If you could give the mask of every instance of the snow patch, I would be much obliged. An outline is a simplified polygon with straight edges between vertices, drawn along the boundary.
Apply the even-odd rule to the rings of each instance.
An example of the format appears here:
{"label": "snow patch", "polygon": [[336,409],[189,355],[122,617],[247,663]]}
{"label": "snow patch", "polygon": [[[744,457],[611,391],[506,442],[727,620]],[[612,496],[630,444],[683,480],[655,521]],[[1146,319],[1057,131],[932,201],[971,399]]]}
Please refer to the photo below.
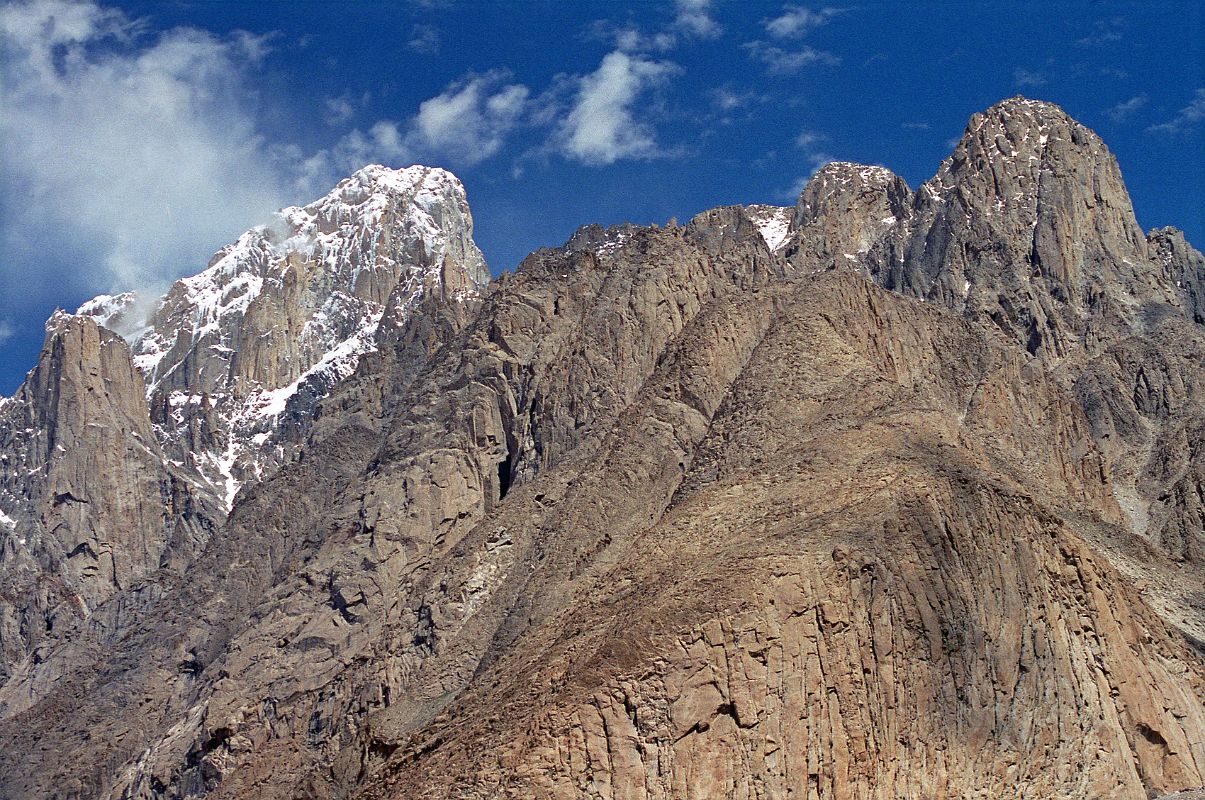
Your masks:
{"label": "snow patch", "polygon": [[772,252],[777,250],[786,242],[790,232],[790,226],[794,212],[794,208],[766,205],[754,205],[746,207],[746,211],[756,227],[767,246]]}
{"label": "snow patch", "polygon": [[[321,393],[353,373],[363,355],[375,349],[375,337],[391,287],[407,293],[398,313],[404,317],[429,285],[437,282],[446,257],[461,262],[474,280],[485,280],[486,270],[471,237],[471,219],[462,183],[448,171],[420,166],[396,169],[371,164],[345,179],[323,197],[307,205],[282,209],[265,225],[252,228],[215,254],[204,271],[180,280],[148,310],[134,294],[97,296],[79,309],[107,327],[119,319],[151,320],[128,336],[134,363],[144,376],[149,401],[167,401],[169,418],[155,432],[170,452],[180,454],[198,414],[207,415],[218,437],[211,450],[189,454],[195,468],[219,491],[229,508],[240,487],[240,476],[259,473],[265,452],[282,453],[274,438],[290,400],[309,384]],[[267,342],[268,354],[283,354],[284,370],[234,369],[240,355],[266,337],[287,337],[283,343]],[[279,374],[284,385],[256,384],[259,374]],[[288,322],[275,328],[278,313]]]}

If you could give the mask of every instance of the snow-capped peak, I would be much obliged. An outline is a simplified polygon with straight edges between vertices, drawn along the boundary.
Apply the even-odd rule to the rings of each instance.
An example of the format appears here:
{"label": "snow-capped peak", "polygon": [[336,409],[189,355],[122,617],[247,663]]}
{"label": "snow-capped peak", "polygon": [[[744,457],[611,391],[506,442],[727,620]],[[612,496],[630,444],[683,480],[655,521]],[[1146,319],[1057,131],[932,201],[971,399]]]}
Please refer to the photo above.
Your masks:
{"label": "snow-capped peak", "polygon": [[[165,441],[180,440],[179,454],[196,458],[198,468],[231,500],[246,472],[258,473],[262,459],[252,451],[271,446],[278,418],[301,391],[311,404],[354,370],[361,356],[375,347],[375,333],[392,293],[401,291],[411,300],[440,279],[446,263],[460,266],[475,287],[489,281],[488,269],[472,238],[472,220],[462,183],[443,169],[414,166],[398,169],[370,164],[343,180],[324,196],[306,205],[283,208],[266,224],[251,229],[219,251],[199,274],[178,280],[146,315],[137,295],[99,296],[79,309],[130,338],[134,361],[146,378],[148,398],[165,418],[157,420]],[[184,443],[195,436],[197,415],[206,416],[206,429],[217,429],[218,448],[200,454]],[[148,321],[141,331],[130,321]]]}

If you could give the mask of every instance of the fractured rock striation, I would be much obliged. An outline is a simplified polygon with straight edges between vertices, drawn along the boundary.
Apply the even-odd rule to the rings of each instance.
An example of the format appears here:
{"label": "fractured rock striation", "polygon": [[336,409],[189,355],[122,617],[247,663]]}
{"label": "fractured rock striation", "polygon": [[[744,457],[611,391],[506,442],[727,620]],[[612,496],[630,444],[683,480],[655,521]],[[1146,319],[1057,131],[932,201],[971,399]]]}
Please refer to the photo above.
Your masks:
{"label": "fractured rock striation", "polygon": [[[287,213],[288,237],[261,230],[235,247],[261,254],[178,283],[140,334],[116,316],[62,316],[22,394],[1,406],[4,458],[62,459],[61,480],[5,484],[2,571],[58,592],[31,610],[4,595],[6,682],[0,689],[0,796],[16,798],[788,798],[997,797],[1145,798],[1205,785],[1205,510],[1203,257],[1172,228],[1141,235],[1114,158],[1095,135],[1051,105],[1014,97],[973,118],[954,153],[916,193],[885,168],[836,163],[819,170],[794,207],[724,207],[681,226],[584,226],[564,247],[539,250],[487,287],[458,182],[414,168],[392,175],[370,167],[320,203]],[[82,495],[76,465],[40,437],[92,428],[146,438],[146,453],[113,453],[109,481]],[[351,208],[400,174],[450,187],[432,212],[421,187],[364,224],[322,210],[332,197]],[[93,612],[70,638],[22,638],[22,630],[79,596]],[[338,305],[371,321],[315,343],[315,321]],[[300,389],[335,350],[356,356],[311,394]],[[247,422],[286,387],[294,411]],[[219,286],[216,323],[190,286]],[[421,212],[437,232],[406,240],[409,223]],[[89,565],[60,553],[93,541]],[[105,403],[72,399],[103,384]],[[209,408],[173,424],[170,409]],[[132,352],[105,322],[132,337]],[[10,542],[37,541],[29,556]]]}

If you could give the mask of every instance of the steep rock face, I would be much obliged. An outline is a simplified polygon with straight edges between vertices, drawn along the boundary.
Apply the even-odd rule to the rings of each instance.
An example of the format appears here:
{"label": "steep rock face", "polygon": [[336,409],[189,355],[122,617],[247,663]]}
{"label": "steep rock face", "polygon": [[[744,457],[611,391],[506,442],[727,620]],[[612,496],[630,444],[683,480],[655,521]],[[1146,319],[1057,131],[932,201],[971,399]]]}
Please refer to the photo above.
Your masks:
{"label": "steep rock face", "polygon": [[207,506],[196,485],[200,477],[166,462],[152,430],[142,382],[124,340],[87,317],[58,313],[48,323],[46,340],[38,363],[16,395],[0,404],[0,503],[4,513],[0,533],[0,583],[3,587],[0,685],[29,667],[28,658],[42,659],[45,644],[73,630],[111,597],[129,589],[161,566],[186,564],[222,517],[221,509]]}
{"label": "steep rock face", "polygon": [[194,463],[229,507],[240,485],[258,479],[292,457],[303,440],[316,402],[353,371],[360,357],[376,348],[376,331],[388,306],[395,319],[421,300],[426,287],[456,285],[459,299],[467,299],[489,280],[489,273],[472,237],[472,220],[462,184],[447,171],[415,166],[400,171],[372,165],[355,173],[324,197],[304,207],[283,209],[271,224],[251,230],[216,255],[206,271],[175,283],[140,331],[130,319],[138,307],[129,296],[99,298],[80,309],[116,327],[130,330],[135,362],[146,375],[153,419],[171,457]]}
{"label": "steep rock face", "polygon": [[[850,275],[713,304],[582,464],[567,462],[503,503],[462,545],[463,561],[447,563],[428,592],[430,656],[421,673],[432,680],[484,623],[495,633],[472,682],[430,722],[402,722],[413,709],[382,710],[358,766],[393,751],[359,797],[858,797],[999,795],[1145,797],[1147,790],[1196,785],[1205,769],[1205,664],[1132,592],[1116,593],[1121,578],[1070,527],[1096,508],[1096,525],[1117,525],[1100,456],[1090,448],[1074,463],[1066,455],[1087,438],[1083,416],[1058,382],[1017,366],[1017,354],[948,317],[888,295]],[[314,776],[307,796],[325,796],[331,788]],[[489,590],[500,564],[512,577]]]}
{"label": "steep rock face", "polygon": [[1147,239],[1152,254],[1163,269],[1162,279],[1176,287],[1186,314],[1194,323],[1205,324],[1205,256],[1185,240],[1183,232],[1175,228],[1167,227],[1149,232]]}
{"label": "steep rock face", "polygon": [[[1205,382],[1201,365],[1205,363],[1205,330],[1174,317],[1165,319],[1143,336],[1124,338],[1085,364],[1068,369],[1076,375],[1075,389],[1091,423],[1093,434],[1113,465],[1114,487],[1133,531],[1174,560],[1205,567],[1205,474],[1205,439]],[[1192,628],[1193,635],[1205,640],[1205,626]]]}
{"label": "steep rock face", "polygon": [[[1193,612],[1186,594],[1154,595],[1145,582],[1179,580],[1180,567],[1143,552],[1126,486],[1152,492],[1125,462],[1139,446],[1161,447],[1157,429],[1193,431],[1193,351],[1175,357],[1169,343],[1187,320],[1191,254],[1171,240],[1167,259],[1134,263],[1155,288],[1117,317],[1105,301],[1083,308],[1102,338],[1063,358],[975,308],[902,286],[893,294],[874,282],[931,208],[885,174],[868,172],[868,183],[813,193],[834,210],[791,222],[775,207],[723,207],[667,229],[583,227],[565,247],[537,252],[480,298],[457,302],[472,276],[449,259],[424,277],[421,296],[391,290],[370,352],[316,404],[299,457],[243,491],[227,522],[178,584],[157,575],[141,612],[21,713],[0,721],[0,796],[18,798],[788,797],[1039,796],[1140,798],[1205,782],[1205,659],[1184,638]],[[1198,450],[1168,447],[1157,480],[1192,474]],[[1050,299],[1052,313],[1079,318],[1070,293]],[[1018,266],[1012,258],[983,257],[984,275]]]}
{"label": "steep rock face", "polygon": [[1151,270],[1146,242],[1136,222],[1115,158],[1096,134],[1071,119],[1056,105],[1015,97],[973,116],[953,154],[917,193],[912,221],[887,241],[874,260],[880,283],[992,322],[1033,351],[1061,357],[1080,345],[1094,348],[1100,341],[1134,328],[1144,303],[1177,304],[1175,293]]}
{"label": "steep rock face", "polygon": [[[0,457],[7,468],[0,503],[10,578],[5,588],[4,661],[0,684],[0,713],[12,714],[35,702],[71,669],[89,662],[158,601],[223,520],[238,486],[272,471],[295,454],[319,414],[319,402],[365,358],[383,347],[402,374],[379,386],[372,412],[464,323],[488,274],[471,237],[471,219],[460,182],[441,170],[366,167],[311,206],[284,210],[275,227],[254,229],[217,255],[207,271],[179,282],[153,312],[133,294],[97,297],[72,315],[56,315],[41,362],[16,398],[1,402],[5,425]],[[140,353],[132,359],[126,344],[104,325],[122,333]]]}
{"label": "steep rock face", "polygon": [[[432,625],[421,596],[435,576],[430,566],[531,475],[563,460],[588,436],[622,410],[656,365],[659,353],[717,291],[764,283],[772,277],[770,254],[737,208],[713,213],[702,246],[685,241],[686,230],[603,232],[597,241],[531,257],[520,274],[502,281],[477,322],[441,354],[428,376],[400,401],[384,441],[359,414],[321,418],[307,456],[249,494],[235,509],[228,533],[212,542],[202,561],[212,564],[180,598],[132,636],[122,652],[132,654],[156,639],[177,642],[170,651],[149,659],[116,654],[45,702],[91,727],[106,709],[147,692],[158,698],[143,725],[95,753],[110,766],[98,773],[116,795],[154,796],[156,785],[289,795],[288,774],[303,775],[349,741],[362,741],[370,710],[400,702],[419,710],[470,677],[473,661],[468,657],[436,683],[411,684],[430,646],[420,631]],[[367,392],[350,383],[329,401],[352,409]],[[741,252],[721,257],[708,252],[722,230]],[[66,726],[64,748],[41,751],[51,760],[81,744]],[[141,738],[180,719],[188,720],[167,737]],[[273,709],[247,706],[249,697],[276,697]],[[35,775],[74,772],[68,760]],[[314,732],[301,751],[291,730]],[[175,672],[180,662],[195,664],[186,674]],[[100,790],[85,783],[80,795]],[[122,764],[141,755],[124,774]]]}
{"label": "steep rock face", "polygon": [[806,185],[798,201],[792,219],[784,254],[794,262],[814,269],[833,267],[864,267],[865,258],[887,233],[906,224],[912,212],[912,193],[903,180],[885,168],[835,161],[823,167]]}

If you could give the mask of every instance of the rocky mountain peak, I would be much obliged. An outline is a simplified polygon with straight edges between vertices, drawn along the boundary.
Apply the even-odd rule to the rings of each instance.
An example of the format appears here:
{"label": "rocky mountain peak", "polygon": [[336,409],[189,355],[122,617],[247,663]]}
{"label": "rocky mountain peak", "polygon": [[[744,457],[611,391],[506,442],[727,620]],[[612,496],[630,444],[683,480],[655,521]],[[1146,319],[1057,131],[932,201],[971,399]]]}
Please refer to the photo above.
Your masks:
{"label": "rocky mountain peak", "polygon": [[97,297],[79,309],[126,336],[145,380],[153,420],[167,451],[175,459],[192,460],[228,505],[241,484],[283,461],[297,444],[316,404],[334,384],[352,374],[362,355],[377,348],[377,332],[388,308],[390,325],[399,325],[426,293],[433,291],[450,301],[467,299],[489,280],[488,268],[472,237],[473,223],[464,187],[454,175],[442,169],[414,165],[400,170],[372,164],[355,172],[322,197],[306,205],[281,209],[268,224],[254,227],[215,254],[204,271],[177,281],[162,299],[149,302],[133,294]]}
{"label": "rocky mountain peak", "polygon": [[[462,186],[441,169],[365,167],[318,199],[251,230],[146,310],[137,295],[104,296],[51,319],[40,362],[16,397],[0,403],[0,798],[466,798],[1003,796],[1145,798],[1205,781],[1205,612],[1205,511],[1204,258],[1171,228],[1133,236],[1116,164],[1100,142],[1052,105],[1015,98],[974,117],[959,148],[917,195],[885,168],[837,162],[818,171],[794,207],[732,205],[701,212],[684,226],[583,226],[564,247],[538,250],[477,302],[485,275]],[[1156,302],[1194,313],[1149,313]]]}
{"label": "rocky mountain peak", "polygon": [[1205,256],[1187,241],[1182,230],[1172,227],[1151,230],[1146,236],[1152,257],[1161,270],[1161,278],[1175,288],[1187,316],[1198,324],[1205,324]]}
{"label": "rocky mountain peak", "polygon": [[1057,105],[1018,96],[1002,102],[972,116],[952,155],[944,161],[936,177],[924,185],[926,195],[932,198],[943,197],[963,183],[980,183],[988,179],[994,211],[999,213],[1008,205],[1024,205],[1032,212],[1037,212],[1034,203],[1040,190],[1039,177],[1045,172],[1061,173],[1061,167],[1075,168],[1079,164],[1089,164],[1109,174],[1109,178],[1121,183],[1115,159],[1096,134],[1070,117]]}
{"label": "rocky mountain peak", "polygon": [[820,169],[805,186],[794,210],[786,248],[787,256],[800,265],[814,264],[818,268],[858,265],[876,244],[890,231],[907,220],[910,214],[911,192],[905,181],[884,167],[844,162],[831,162]]}
{"label": "rocky mountain peak", "polygon": [[1099,340],[1103,330],[1127,330],[1137,325],[1145,302],[1178,303],[1149,261],[1147,242],[1140,231],[1116,159],[1099,137],[1053,104],[1016,96],[972,116],[959,143],[934,176],[917,191],[911,224],[883,244],[872,267],[885,285],[994,322],[1036,352],[1061,356],[1075,346]]}

